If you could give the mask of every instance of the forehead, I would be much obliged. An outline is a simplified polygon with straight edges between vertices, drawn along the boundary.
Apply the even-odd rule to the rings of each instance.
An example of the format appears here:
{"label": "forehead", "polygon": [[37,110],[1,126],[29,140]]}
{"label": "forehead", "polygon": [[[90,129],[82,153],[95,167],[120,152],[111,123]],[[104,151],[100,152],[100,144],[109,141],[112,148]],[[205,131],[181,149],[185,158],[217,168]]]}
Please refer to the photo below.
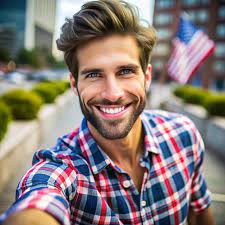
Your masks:
{"label": "forehead", "polygon": [[129,35],[125,36],[118,35],[110,36],[89,41],[89,42],[85,44],[77,50],[77,55],[78,65],[79,71],[86,67],[93,67],[116,66],[117,64],[121,64],[132,63],[139,64],[139,48],[136,40],[133,36]]}

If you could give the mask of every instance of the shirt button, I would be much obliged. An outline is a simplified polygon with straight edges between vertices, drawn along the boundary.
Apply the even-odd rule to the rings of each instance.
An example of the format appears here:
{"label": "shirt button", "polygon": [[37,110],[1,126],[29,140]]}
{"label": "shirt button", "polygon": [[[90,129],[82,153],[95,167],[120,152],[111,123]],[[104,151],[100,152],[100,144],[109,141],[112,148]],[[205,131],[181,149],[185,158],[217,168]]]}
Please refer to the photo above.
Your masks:
{"label": "shirt button", "polygon": [[129,180],[125,180],[127,181],[123,181],[123,187],[125,188],[129,188],[131,185]]}
{"label": "shirt button", "polygon": [[141,203],[141,206],[144,207],[146,206],[146,201],[143,200]]}

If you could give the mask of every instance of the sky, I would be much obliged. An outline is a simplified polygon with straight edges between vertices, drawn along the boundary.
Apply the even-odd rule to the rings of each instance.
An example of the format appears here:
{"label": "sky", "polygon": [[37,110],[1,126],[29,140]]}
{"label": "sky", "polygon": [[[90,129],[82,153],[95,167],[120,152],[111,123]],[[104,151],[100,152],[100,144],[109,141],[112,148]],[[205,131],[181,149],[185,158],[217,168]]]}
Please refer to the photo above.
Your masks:
{"label": "sky", "polygon": [[[57,39],[60,33],[60,29],[64,22],[66,17],[72,17],[76,12],[80,10],[80,7],[88,0],[58,0],[57,12],[56,21],[56,37]],[[154,0],[125,0],[128,2],[137,6],[139,10],[140,16],[142,19],[147,20],[151,25],[152,21],[152,18],[154,6]]]}

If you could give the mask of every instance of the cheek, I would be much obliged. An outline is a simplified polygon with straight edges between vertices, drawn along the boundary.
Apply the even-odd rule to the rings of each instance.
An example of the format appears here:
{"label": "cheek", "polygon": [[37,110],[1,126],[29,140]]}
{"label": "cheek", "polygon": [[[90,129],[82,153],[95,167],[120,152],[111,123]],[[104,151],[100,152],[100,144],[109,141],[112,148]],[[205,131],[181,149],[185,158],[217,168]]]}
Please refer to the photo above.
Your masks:
{"label": "cheek", "polygon": [[145,95],[145,85],[144,80],[135,80],[132,82],[125,82],[124,86],[126,91],[133,95],[137,96],[139,98],[143,98]]}
{"label": "cheek", "polygon": [[85,85],[81,83],[79,84],[78,85],[78,89],[81,100],[86,103],[90,100],[94,98],[99,95],[99,90],[101,90],[101,87],[99,85],[93,84],[89,84]]}

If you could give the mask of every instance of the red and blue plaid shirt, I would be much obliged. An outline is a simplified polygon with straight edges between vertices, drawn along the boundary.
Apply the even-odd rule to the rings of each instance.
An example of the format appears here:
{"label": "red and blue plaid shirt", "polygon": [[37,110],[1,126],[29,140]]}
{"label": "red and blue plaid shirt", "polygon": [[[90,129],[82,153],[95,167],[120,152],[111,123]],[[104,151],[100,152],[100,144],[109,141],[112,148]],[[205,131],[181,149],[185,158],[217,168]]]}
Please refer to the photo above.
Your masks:
{"label": "red and blue plaid shirt", "polygon": [[203,143],[198,131],[190,120],[183,116],[177,114],[160,111],[145,111],[141,116],[143,126],[145,134],[145,149],[144,154],[140,160],[140,165],[145,169],[141,191],[139,193],[129,175],[114,164],[106,154],[98,146],[88,130],[86,118],[82,121],[81,126],[73,132],[59,139],[57,145],[53,148],[39,151],[34,155],[33,166],[22,179],[17,187],[16,203],[0,217],[2,221],[12,212],[30,208],[40,209],[52,215],[62,224],[68,225],[73,224],[143,224],[172,225],[184,224],[187,218],[189,207],[196,212],[201,212],[209,206],[211,200],[202,172],[202,166],[204,151]]}

